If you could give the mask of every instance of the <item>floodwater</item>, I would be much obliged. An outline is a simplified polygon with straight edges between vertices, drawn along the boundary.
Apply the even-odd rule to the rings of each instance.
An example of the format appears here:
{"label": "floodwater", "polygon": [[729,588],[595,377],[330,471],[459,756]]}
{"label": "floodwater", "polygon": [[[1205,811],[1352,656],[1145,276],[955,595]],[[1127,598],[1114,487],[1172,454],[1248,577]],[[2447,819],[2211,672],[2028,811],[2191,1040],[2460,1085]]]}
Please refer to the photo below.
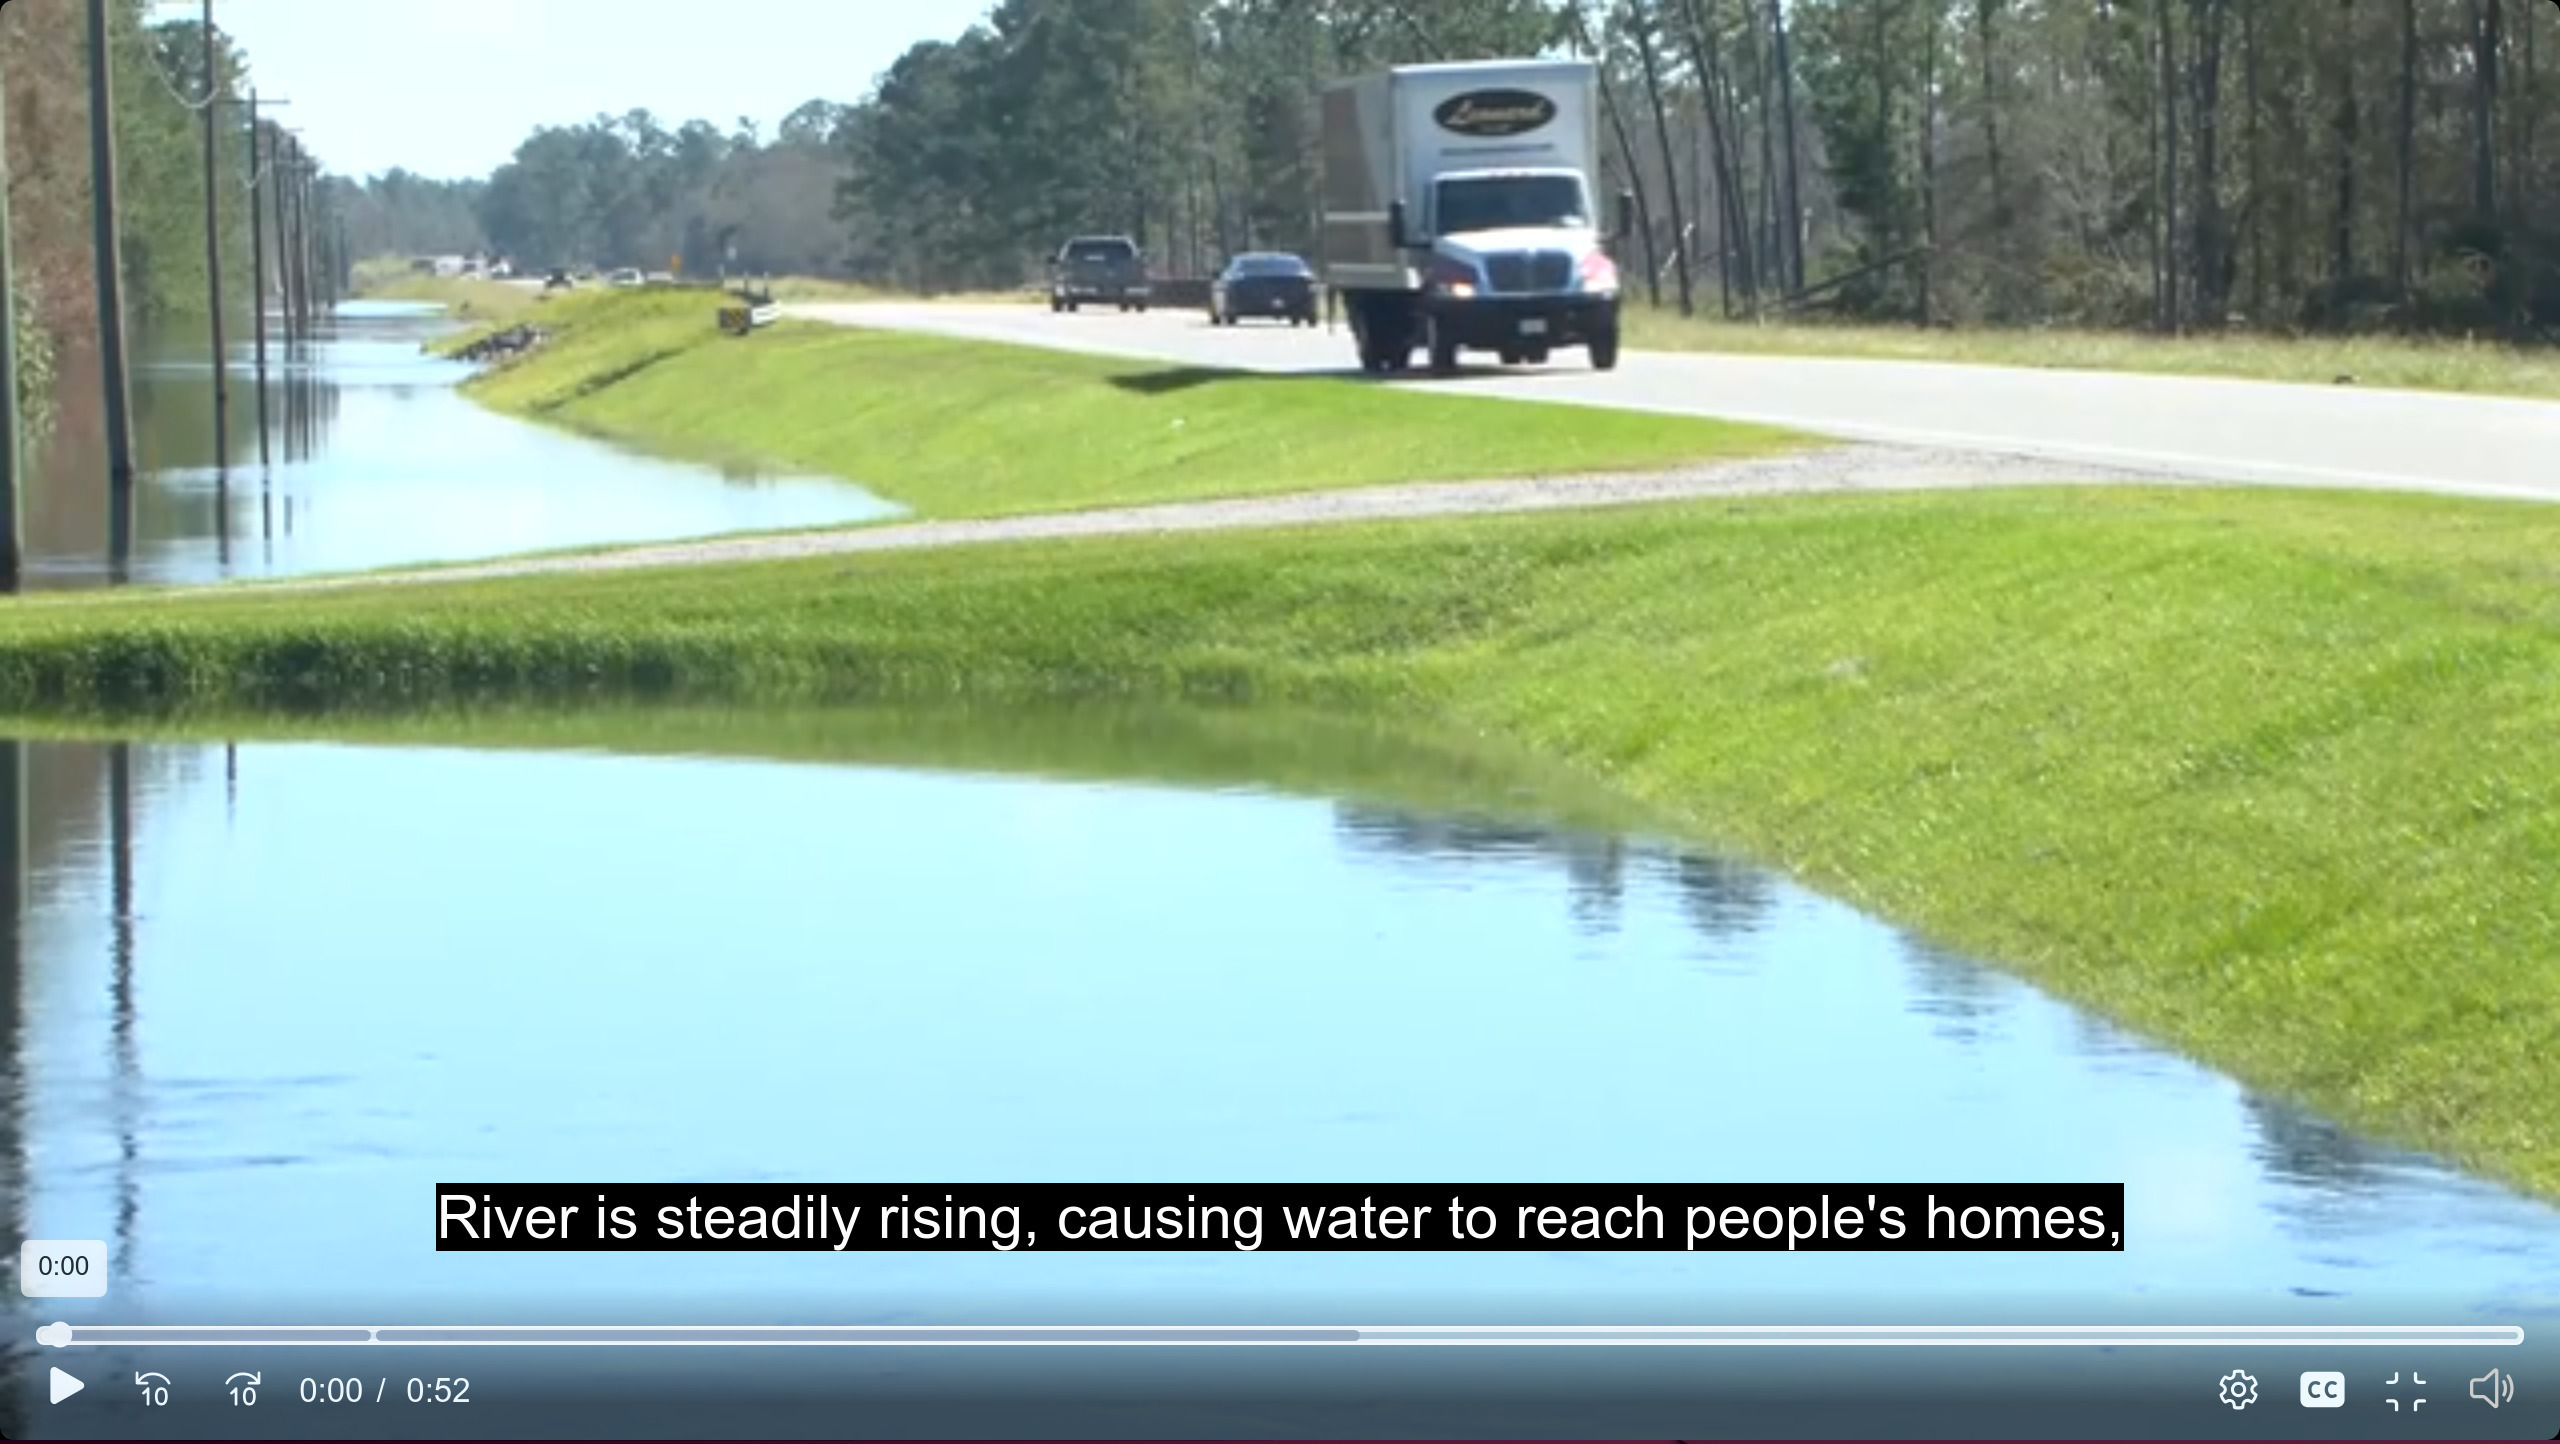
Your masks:
{"label": "floodwater", "polygon": [[[201,338],[147,338],[138,343],[131,381],[138,480],[129,575],[140,583],[189,583],[477,559],[517,552],[859,522],[897,514],[898,508],[846,481],[720,469],[651,457],[482,409],[455,389],[473,368],[423,354],[421,344],[454,324],[432,305],[351,301],[307,345],[270,344],[263,461],[253,346],[232,337],[226,448],[218,453],[208,352]],[[66,355],[55,435],[29,459],[34,476],[25,508],[30,587],[98,585],[110,576],[108,469],[93,355]]]}
{"label": "floodwater", "polygon": [[[8,972],[3,1179],[9,1232],[111,1242],[113,1297],[40,1301],[47,1318],[337,1320],[975,1321],[1670,1322],[1790,1318],[1948,1319],[1969,1308],[2036,1319],[2519,1321],[2560,1313],[2560,1212],[2305,1116],[2011,980],[1768,875],[1608,832],[1493,822],[1239,786],[1059,779],[995,767],[258,742],[23,745],[28,924]],[[430,1190],[461,1179],[787,1181],[2105,1181],[2128,1189],[2122,1254],[436,1254]]]}
{"label": "floodwater", "polygon": [[[757,713],[368,723],[437,744],[0,741],[0,876],[24,907],[0,906],[0,1233],[108,1243],[109,1296],[11,1301],[0,1423],[18,1433],[45,1365],[28,1346],[36,1323],[1813,1323],[2526,1324],[2535,1379],[2560,1358],[2560,1210],[2309,1116],[1984,967],[1762,872],[1652,841],[1618,818],[1551,823],[1500,768],[1273,721]],[[434,1187],[472,1180],[639,1182],[2122,1182],[2129,1214],[2120,1253],[437,1253]],[[433,314],[354,310],[274,376],[266,465],[244,377],[227,462],[216,464],[203,371],[164,351],[135,378],[144,468],[133,575],[154,583],[302,573],[880,517],[894,509],[843,482],[726,476],[491,415],[453,390],[464,369],[419,354]],[[106,577],[105,498],[93,416],[70,409],[26,508],[35,585],[92,586]],[[1508,1361],[1454,1384],[1490,1412],[1464,1432],[1589,1430],[1514,1410]],[[1836,1382],[1802,1360],[1718,1365],[1774,1397]],[[827,1367],[913,1381],[946,1366],[897,1358]],[[1094,1386],[1153,1401],[1166,1365],[1108,1379]],[[1217,1414],[1187,1432],[1309,1433]],[[1162,1420],[1096,1417],[1082,1432],[1120,1436]],[[1695,1381],[1695,1366],[1661,1349],[1645,1367]]]}

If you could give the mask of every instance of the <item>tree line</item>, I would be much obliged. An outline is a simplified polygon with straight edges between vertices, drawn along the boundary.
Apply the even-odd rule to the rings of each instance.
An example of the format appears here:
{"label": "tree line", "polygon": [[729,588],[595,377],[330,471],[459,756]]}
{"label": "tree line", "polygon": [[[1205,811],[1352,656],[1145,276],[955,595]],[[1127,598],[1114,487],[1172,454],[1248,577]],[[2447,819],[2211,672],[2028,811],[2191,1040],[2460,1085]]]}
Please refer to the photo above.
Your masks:
{"label": "tree line", "polygon": [[860,274],[924,289],[1007,283],[1028,274],[1064,230],[1110,227],[1141,236],[1171,268],[1193,271],[1238,248],[1310,246],[1317,221],[1314,98],[1332,78],[1385,64],[1545,53],[1584,55],[1602,67],[1609,188],[1633,190],[1643,219],[1634,246],[1649,301],[1734,315],[1834,313],[1926,323],[2062,324],[2160,329],[2402,327],[2536,333],[2560,318],[2546,53],[2560,36],[2560,8],[2534,0],[1006,0],[962,38],[912,47],[843,118],[850,265]]}
{"label": "tree line", "polygon": [[[273,202],[283,166],[261,171],[262,161],[294,144],[270,118],[253,147],[248,131],[249,56],[216,27],[209,78],[204,32],[194,19],[152,23],[150,0],[109,0],[112,125],[117,158],[121,269],[128,324],[141,337],[206,317],[211,291],[206,245],[205,108],[216,113],[215,193],[226,308],[244,310],[251,294],[251,197],[266,200],[270,275],[278,264]],[[93,339],[97,329],[87,20],[83,0],[10,0],[0,8],[0,84],[5,84],[9,200],[20,336],[20,395],[32,405],[48,393],[58,352]],[[325,185],[307,212],[316,235],[336,237],[338,223]]]}
{"label": "tree line", "polygon": [[531,261],[829,273],[920,292],[1009,287],[1033,279],[1064,234],[1098,229],[1135,235],[1165,273],[1200,275],[1245,248],[1312,249],[1319,211],[1318,95],[1332,79],[1387,64],[1541,54],[1586,56],[1601,66],[1606,189],[1634,192],[1641,218],[1626,259],[1650,304],[1736,316],[1834,315],[1929,325],[2062,325],[2140,329],[2410,329],[2538,337],[2560,321],[2560,202],[2553,201],[2551,46],[2560,36],[2560,8],[2537,0],[1000,0],[965,34],[911,46],[855,101],[809,101],[771,138],[697,121],[667,129],[645,111],[537,132],[486,182],[441,187],[445,236],[468,208],[487,243]]}

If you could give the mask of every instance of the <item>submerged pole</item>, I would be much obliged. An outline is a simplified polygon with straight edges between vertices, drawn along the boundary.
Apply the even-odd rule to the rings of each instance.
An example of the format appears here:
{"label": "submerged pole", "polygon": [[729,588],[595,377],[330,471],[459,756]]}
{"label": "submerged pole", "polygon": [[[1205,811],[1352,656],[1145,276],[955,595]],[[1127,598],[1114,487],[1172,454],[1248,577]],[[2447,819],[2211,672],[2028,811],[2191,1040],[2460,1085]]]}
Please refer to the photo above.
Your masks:
{"label": "submerged pole", "polygon": [[213,24],[213,0],[202,0],[202,49],[204,74],[203,140],[204,215],[214,403],[214,446],[217,470],[228,468],[228,413],[227,344],[224,328],[224,302],[219,215],[219,113],[222,109],[216,40]]}
{"label": "submerged pole", "polygon": [[253,88],[248,96],[250,186],[248,207],[252,233],[252,281],[255,382],[259,455],[262,468],[271,463],[269,431],[267,334],[267,269],[263,191],[265,184],[265,150],[260,140],[259,97]]}
{"label": "submerged pole", "polygon": [[130,409],[113,120],[113,94],[108,0],[88,0],[88,46],[93,194],[94,249],[109,467],[110,569],[115,578],[122,581],[131,555],[135,483]]}

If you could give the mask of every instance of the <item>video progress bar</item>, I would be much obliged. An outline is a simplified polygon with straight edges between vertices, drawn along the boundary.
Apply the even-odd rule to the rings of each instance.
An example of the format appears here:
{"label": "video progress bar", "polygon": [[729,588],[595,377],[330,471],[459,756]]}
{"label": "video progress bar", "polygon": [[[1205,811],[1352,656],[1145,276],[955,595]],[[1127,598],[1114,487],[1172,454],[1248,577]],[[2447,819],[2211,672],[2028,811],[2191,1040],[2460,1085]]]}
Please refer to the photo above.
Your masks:
{"label": "video progress bar", "polygon": [[112,1325],[55,1323],[36,1330],[42,1346],[739,1346],[1299,1346],[1305,1345],[1863,1347],[2376,1347],[2521,1346],[2525,1334],[2520,1326],[1798,1325],[1673,1326],[1407,1325],[1337,1326],[871,1326],[723,1325],[703,1326],[398,1326]]}

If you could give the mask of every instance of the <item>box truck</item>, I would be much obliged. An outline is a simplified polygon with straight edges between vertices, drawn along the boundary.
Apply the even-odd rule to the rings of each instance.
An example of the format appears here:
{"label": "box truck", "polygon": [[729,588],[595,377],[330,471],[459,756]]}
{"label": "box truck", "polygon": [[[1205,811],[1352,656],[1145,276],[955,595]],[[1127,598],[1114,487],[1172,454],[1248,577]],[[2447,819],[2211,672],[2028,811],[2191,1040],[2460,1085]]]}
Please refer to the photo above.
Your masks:
{"label": "box truck", "polygon": [[1367,372],[1403,372],[1420,348],[1436,374],[1454,371],[1462,351],[1492,351],[1506,364],[1543,361],[1557,348],[1583,347],[1599,370],[1615,367],[1619,346],[1620,275],[1607,249],[1630,230],[1632,198],[1620,196],[1612,224],[1604,224],[1598,193],[1600,112],[1596,69],[1583,61],[1515,60],[1404,66],[1335,83],[1324,92],[1322,106],[1323,179],[1320,257],[1327,285],[1340,300]]}

